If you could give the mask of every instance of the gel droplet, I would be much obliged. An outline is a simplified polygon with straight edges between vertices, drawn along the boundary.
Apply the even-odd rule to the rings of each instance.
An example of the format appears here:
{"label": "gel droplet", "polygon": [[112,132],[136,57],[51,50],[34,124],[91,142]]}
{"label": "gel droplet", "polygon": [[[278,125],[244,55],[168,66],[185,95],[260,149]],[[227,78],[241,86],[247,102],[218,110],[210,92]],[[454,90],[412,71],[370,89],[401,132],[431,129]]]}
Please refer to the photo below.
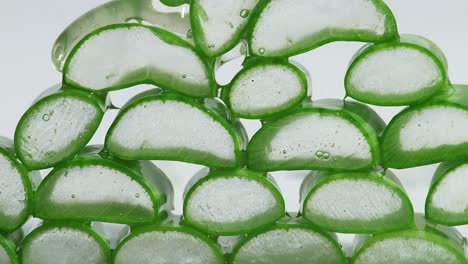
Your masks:
{"label": "gel droplet", "polygon": [[207,46],[209,47],[207,48],[213,49],[211,48],[215,48],[215,44],[211,44]]}
{"label": "gel droplet", "polygon": [[260,54],[264,54],[265,53],[265,49],[264,48],[260,48],[259,51]]}
{"label": "gel droplet", "polygon": [[182,78],[186,79],[185,78],[188,76],[186,74],[182,74]]}
{"label": "gel droplet", "polygon": [[48,114],[44,114],[42,117],[43,120],[45,121],[49,121],[50,119],[50,115]]}
{"label": "gel droplet", "polygon": [[283,154],[287,154],[287,151],[285,150],[282,151]]}
{"label": "gel droplet", "polygon": [[240,16],[243,18],[249,17],[248,16],[250,12],[251,11],[247,9],[243,9],[242,11],[241,9]]}
{"label": "gel droplet", "polygon": [[193,37],[192,31],[190,28],[187,32],[186,37],[190,39]]}
{"label": "gel droplet", "polygon": [[323,158],[325,159],[329,159],[330,158],[330,154],[326,152],[323,154]]}
{"label": "gel droplet", "polygon": [[135,197],[138,198],[140,197],[140,194],[136,193],[138,194],[135,194]]}
{"label": "gel droplet", "polygon": [[76,197],[75,194],[72,194],[71,197],[72,198],[74,199]]}
{"label": "gel droplet", "polygon": [[322,151],[318,151],[317,150],[316,155],[318,158],[322,158],[324,154],[323,153]]}

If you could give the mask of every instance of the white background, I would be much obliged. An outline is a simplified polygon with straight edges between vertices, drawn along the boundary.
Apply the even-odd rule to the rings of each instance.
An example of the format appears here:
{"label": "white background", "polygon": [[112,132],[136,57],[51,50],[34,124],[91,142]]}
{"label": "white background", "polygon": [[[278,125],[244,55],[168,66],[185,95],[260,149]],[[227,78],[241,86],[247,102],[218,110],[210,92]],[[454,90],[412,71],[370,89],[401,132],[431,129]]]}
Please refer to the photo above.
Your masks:
{"label": "white background", "polygon": [[[22,1],[0,0],[0,97],[0,135],[12,138],[18,120],[34,99],[44,90],[61,81],[61,74],[54,69],[50,59],[50,51],[57,36],[67,25],[82,14],[105,1],[101,0],[54,0]],[[426,37],[437,43],[445,53],[449,62],[449,70],[452,83],[468,83],[468,0],[387,0],[386,2],[395,14],[401,33],[415,33]],[[349,60],[362,43],[334,43],[294,58],[308,68],[311,74],[314,99],[331,98],[344,98],[343,79]],[[403,183],[412,201],[417,212],[423,212],[425,196],[436,165],[413,169],[394,171]],[[199,166],[190,165],[174,162],[156,162],[169,176],[173,182],[176,192],[176,211],[181,212],[181,194],[186,183]],[[273,173],[279,183],[286,200],[288,211],[298,211],[298,189],[305,172]],[[91,143],[100,144],[117,111],[111,111],[106,114],[104,122]],[[145,88],[139,87],[112,93],[112,99],[117,105],[121,105],[132,95]],[[375,108],[387,122],[401,109],[375,107]],[[250,121],[245,124],[251,136],[259,126],[259,122]],[[236,72],[223,70],[219,78],[225,82]],[[468,236],[468,228],[460,228],[464,234]]]}

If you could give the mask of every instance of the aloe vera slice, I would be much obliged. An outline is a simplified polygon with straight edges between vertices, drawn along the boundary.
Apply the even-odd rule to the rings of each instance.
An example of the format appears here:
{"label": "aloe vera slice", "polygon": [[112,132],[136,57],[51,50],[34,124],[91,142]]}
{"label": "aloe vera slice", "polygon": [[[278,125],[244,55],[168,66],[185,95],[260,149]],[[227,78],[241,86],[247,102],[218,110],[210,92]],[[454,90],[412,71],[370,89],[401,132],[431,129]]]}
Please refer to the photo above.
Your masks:
{"label": "aloe vera slice", "polygon": [[310,103],[304,103],[302,107],[280,119],[265,123],[263,127],[254,135],[249,144],[247,149],[248,163],[248,168],[260,171],[296,170],[318,169],[325,170],[346,171],[363,170],[376,167],[380,159],[379,141],[378,137],[385,127],[385,123],[373,110],[362,104],[337,100],[322,100]]}
{"label": "aloe vera slice", "polygon": [[162,12],[157,10],[153,0],[114,0],[94,8],[77,19],[64,30],[57,39],[52,50],[52,60],[56,68],[61,71],[68,56],[72,49],[77,45],[80,40],[93,31],[99,28],[113,24],[123,23],[131,20],[144,21],[165,29],[181,36],[186,36],[190,29],[189,15],[185,16],[185,12]]}
{"label": "aloe vera slice", "polygon": [[407,108],[394,117],[386,129],[382,139],[383,161],[384,166],[390,168],[407,168],[419,166],[458,159],[468,155],[468,132],[466,124],[468,121],[468,86],[460,85],[455,85],[453,89],[449,88],[442,93],[423,104]]}
{"label": "aloe vera slice", "polygon": [[432,183],[427,196],[425,208],[427,219],[435,223],[451,226],[468,224],[468,197],[466,193],[466,178],[468,175],[468,162],[464,160],[445,162],[440,165],[436,171],[433,178]]}
{"label": "aloe vera slice", "polygon": [[163,88],[177,91],[193,97],[213,97],[215,93],[215,84],[212,71],[206,60],[196,49],[183,39],[163,29],[136,24],[117,24],[101,28],[91,33],[78,43],[71,53],[64,67],[64,82],[80,88],[96,91],[107,91],[127,88],[139,84],[152,84]]}
{"label": "aloe vera slice", "polygon": [[225,264],[224,257],[214,241],[202,233],[191,228],[179,225],[179,221],[174,218],[172,219],[158,226],[148,226],[137,228],[127,237],[120,243],[114,254],[114,264],[122,264],[135,263],[142,264],[165,263],[180,263],[203,264]]}
{"label": "aloe vera slice", "polygon": [[410,35],[403,35],[399,42],[392,42],[370,46],[359,52],[352,62],[346,75],[345,83],[347,95],[359,101],[377,105],[386,105],[391,106],[408,105],[420,102],[428,98],[448,86],[448,79],[445,66],[445,57],[438,47],[428,40],[418,36]]}
{"label": "aloe vera slice", "polygon": [[[397,232],[393,232],[372,236],[366,236],[356,241],[356,252],[353,258],[350,262],[352,264],[382,264],[386,263],[401,264],[411,263],[426,264],[464,264],[468,263],[464,255],[464,243],[461,235],[455,229],[436,226],[430,224],[420,223],[417,228]],[[416,218],[417,222],[423,221]]]}
{"label": "aloe vera slice", "polygon": [[134,97],[121,111],[109,130],[106,139],[106,149],[113,155],[122,159],[153,160],[170,160],[181,161],[199,164],[211,167],[240,167],[242,162],[241,152],[245,147],[245,131],[238,120],[226,120],[227,114],[222,104],[216,100],[206,98],[203,105],[191,99],[174,94],[163,93],[159,90],[152,90]]}
{"label": "aloe vera slice", "polygon": [[20,259],[22,263],[35,264],[105,264],[110,262],[110,251],[105,241],[88,226],[76,223],[47,223],[32,231],[24,240],[20,249]]}
{"label": "aloe vera slice", "polygon": [[272,224],[285,215],[285,206],[284,201],[279,190],[270,178],[247,170],[221,171],[213,171],[203,170],[194,176],[186,189],[183,208],[184,216],[184,223],[210,234],[221,235],[225,236],[230,235],[237,235],[247,233],[264,227]]}
{"label": "aloe vera slice", "polygon": [[219,56],[233,48],[240,40],[256,6],[259,0],[229,0],[225,1],[209,0],[193,0],[191,4],[191,9],[190,13],[194,40],[198,48],[202,50],[207,56]]}
{"label": "aloe vera slice", "polygon": [[9,264],[19,264],[18,257],[16,253],[16,246],[13,242],[6,238],[0,235],[0,263]]}
{"label": "aloe vera slice", "polygon": [[393,14],[382,0],[297,0],[293,2],[289,0],[268,0],[265,1],[258,17],[254,18],[252,31],[248,38],[251,52],[254,56],[275,57],[288,57],[314,49],[334,41],[357,41],[378,43],[396,39],[398,36],[396,23]]}
{"label": "aloe vera slice", "polygon": [[302,216],[316,226],[329,231],[343,233],[380,233],[409,228],[413,223],[413,208],[411,202],[397,178],[389,171],[382,175],[376,172],[360,173],[344,173],[318,172],[314,171],[309,174],[302,184],[301,188]]}
{"label": "aloe vera slice", "polygon": [[232,254],[230,263],[237,264],[281,264],[285,263],[292,264],[301,264],[305,263],[312,264],[344,264],[346,261],[342,251],[334,235],[332,235],[305,223],[301,219],[297,219],[286,217],[277,224],[265,230],[248,235],[234,250]]}
{"label": "aloe vera slice", "polygon": [[164,173],[149,161],[137,162],[126,162],[100,157],[104,155],[85,154],[68,163],[56,167],[42,182],[36,192],[35,199],[35,216],[45,220],[97,221],[126,224],[154,223],[167,215],[166,211],[172,210],[172,186]]}
{"label": "aloe vera slice", "polygon": [[20,162],[16,159],[12,141],[4,137],[0,137],[0,230],[6,232],[11,232],[17,229],[24,224],[31,214],[31,204],[33,193],[33,186],[28,172]]}
{"label": "aloe vera slice", "polygon": [[233,115],[237,117],[251,119],[264,119],[287,111],[299,106],[307,95],[308,84],[307,83],[307,75],[294,65],[288,63],[274,62],[258,62],[248,66],[238,73],[225,92],[225,100]]}
{"label": "aloe vera slice", "polygon": [[56,86],[46,91],[28,110],[22,117],[17,126],[15,133],[15,146],[18,157],[29,169],[38,170],[53,167],[61,162],[69,159],[78,153],[91,139],[100,124],[106,109],[106,104],[105,99],[79,90],[71,89],[65,86],[64,87]]}

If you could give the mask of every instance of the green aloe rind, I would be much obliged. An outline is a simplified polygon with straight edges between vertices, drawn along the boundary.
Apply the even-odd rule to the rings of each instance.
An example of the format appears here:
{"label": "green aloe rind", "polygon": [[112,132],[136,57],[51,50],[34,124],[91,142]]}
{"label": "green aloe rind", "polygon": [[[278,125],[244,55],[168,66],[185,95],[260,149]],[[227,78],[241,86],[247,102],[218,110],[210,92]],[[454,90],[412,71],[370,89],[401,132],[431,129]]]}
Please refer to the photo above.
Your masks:
{"label": "green aloe rind", "polygon": [[446,263],[449,264],[464,264],[468,263],[464,255],[465,242],[461,235],[453,228],[438,226],[425,222],[423,216],[416,215],[415,220],[417,224],[415,228],[402,231],[392,232],[371,236],[362,236],[357,239],[355,243],[355,253],[350,262],[352,264],[378,264],[389,263],[402,264],[407,263],[430,264]]}
{"label": "green aloe rind", "polygon": [[[306,102],[298,109],[280,118],[266,123],[252,138],[247,149],[247,166],[251,169],[259,171],[302,170],[314,169],[318,170],[351,171],[369,170],[376,167],[380,161],[379,137],[385,127],[385,123],[373,110],[366,106],[358,103],[338,100],[321,100],[310,103]],[[291,137],[292,132],[295,136]]]}
{"label": "green aloe rind", "polygon": [[466,191],[466,186],[465,186],[468,164],[466,160],[458,160],[441,163],[434,174],[430,188],[426,199],[425,210],[426,218],[432,222],[444,225],[451,226],[463,225],[468,224],[468,213],[466,209],[468,206],[468,200],[465,195]]}
{"label": "green aloe rind", "polygon": [[165,29],[176,34],[189,39],[190,25],[189,17],[181,14],[183,12],[163,12],[156,10],[152,0],[114,0],[108,2],[93,9],[78,18],[67,27],[59,36],[54,44],[52,52],[52,60],[56,68],[61,72],[65,62],[73,48],[87,35],[97,29],[113,24],[128,22],[133,20],[140,21],[144,21]]}
{"label": "green aloe rind", "polygon": [[77,44],[71,52],[64,66],[64,82],[76,87],[99,92],[123,89],[139,84],[152,84],[165,89],[172,90],[194,97],[211,97],[215,95],[216,86],[212,70],[205,57],[189,43],[173,33],[160,28],[136,24],[115,24],[100,28],[89,34]]}
{"label": "green aloe rind", "polygon": [[394,106],[409,105],[422,102],[435,94],[450,85],[447,74],[447,62],[445,56],[437,46],[429,40],[419,36],[413,35],[402,35],[398,42],[390,42],[368,46],[358,52],[352,61],[345,77],[345,84],[347,95],[359,101],[376,105],[389,106]]}
{"label": "green aloe rind", "polygon": [[468,139],[465,132],[465,123],[468,119],[468,86],[455,84],[453,88],[449,88],[422,104],[407,108],[395,116],[389,124],[385,131],[381,142],[383,157],[383,166],[387,168],[407,168],[460,159],[464,157],[468,154]]}
{"label": "green aloe rind", "polygon": [[220,2],[215,0],[193,0],[190,7],[191,9],[190,16],[195,44],[203,53],[210,57],[219,56],[227,52],[238,44],[249,24],[249,22],[255,13],[257,4],[261,1],[257,0],[224,1]]}
{"label": "green aloe rind", "polygon": [[[218,168],[229,168],[242,167],[244,160],[244,154],[246,135],[241,123],[235,119],[230,119],[225,106],[217,99],[205,99],[202,103],[177,94],[162,92],[156,89],[141,94],[130,100],[117,117],[108,132],[106,138],[106,149],[113,155],[119,158],[127,160],[170,160],[188,162]],[[193,134],[189,131],[198,131]]]}
{"label": "green aloe rind", "polygon": [[248,235],[238,243],[230,257],[230,263],[237,264],[280,264],[284,263],[297,264],[307,263],[314,264],[344,264],[346,261],[341,248],[336,239],[336,235],[322,231],[322,230],[311,225],[298,218],[286,217],[274,225],[264,230],[255,232]]}
{"label": "green aloe rind", "polygon": [[156,259],[162,263],[185,263],[189,261],[194,264],[221,264],[225,263],[225,259],[220,250],[213,239],[198,231],[189,227],[180,224],[180,221],[176,217],[172,217],[160,225],[138,227],[133,230],[130,235],[123,239],[115,251],[113,258],[113,263],[117,264],[138,263],[145,264],[153,263]]}
{"label": "green aloe rind", "polygon": [[381,233],[410,228],[413,224],[413,207],[399,180],[389,170],[383,175],[377,172],[353,173],[319,172],[313,170],[305,179],[301,187],[302,217],[314,225],[330,232],[362,234]]}
{"label": "green aloe rind", "polygon": [[218,170],[213,171],[203,170],[194,176],[185,190],[183,211],[185,224],[196,228],[210,234],[224,236],[228,236],[244,234],[256,230],[268,227],[274,223],[285,215],[285,204],[282,196],[278,188],[270,177],[259,174],[246,170],[218,171]]}
{"label": "green aloe rind", "polygon": [[99,148],[93,147],[91,152],[86,153],[69,162],[54,168],[37,189],[34,202],[35,216],[44,220],[79,221],[84,222],[95,221],[126,224],[141,224],[154,223],[167,216],[167,212],[173,210],[173,191],[172,186],[167,177],[163,172],[149,161],[123,161],[110,157],[105,153],[99,153],[94,150]]}
{"label": "green aloe rind", "polygon": [[0,261],[1,263],[12,264],[19,264],[19,260],[16,251],[16,244],[7,238],[0,235]]}
{"label": "green aloe rind", "polygon": [[24,224],[31,214],[32,209],[31,205],[33,197],[33,185],[29,173],[22,163],[17,160],[12,141],[6,138],[0,137],[0,172],[1,176],[0,181],[0,230],[6,232],[13,232]]}
{"label": "green aloe rind", "polygon": [[238,73],[227,87],[223,91],[224,99],[231,110],[233,116],[241,118],[252,119],[264,119],[290,111],[295,108],[299,107],[300,103],[305,99],[308,94],[308,82],[306,74],[300,69],[293,64],[282,62],[271,62],[259,61],[248,65]]}
{"label": "green aloe rind", "polygon": [[105,264],[110,262],[111,254],[110,250],[106,242],[95,232],[89,226],[82,224],[69,222],[65,223],[59,222],[46,223],[35,229],[25,238],[19,251],[20,263],[48,264],[74,263],[75,264]]}
{"label": "green aloe rind", "polygon": [[60,85],[52,88],[43,93],[21,118],[17,126],[15,133],[15,148],[18,157],[27,168],[34,170],[44,169],[52,167],[70,159],[81,151],[92,138],[99,126],[107,108],[106,96],[98,96],[76,89]]}
{"label": "green aloe rind", "polygon": [[350,1],[329,1],[307,0],[297,1],[293,4],[287,0],[267,0],[261,5],[259,15],[253,19],[253,25],[248,38],[250,45],[250,51],[254,56],[271,57],[288,57],[308,51],[334,41],[356,41],[377,43],[390,41],[398,38],[396,22],[392,13],[382,0]]}

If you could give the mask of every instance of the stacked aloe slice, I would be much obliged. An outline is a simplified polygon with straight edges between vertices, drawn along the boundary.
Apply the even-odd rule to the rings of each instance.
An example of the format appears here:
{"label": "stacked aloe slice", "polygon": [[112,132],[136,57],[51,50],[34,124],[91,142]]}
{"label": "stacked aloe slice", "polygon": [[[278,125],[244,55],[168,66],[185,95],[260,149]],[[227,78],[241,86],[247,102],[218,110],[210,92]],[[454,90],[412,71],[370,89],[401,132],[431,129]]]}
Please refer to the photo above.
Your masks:
{"label": "stacked aloe slice", "polygon": [[[414,35],[399,35],[393,14],[382,0],[114,0],[90,11],[73,22],[58,38],[52,52],[53,63],[63,75],[62,83],[42,93],[19,121],[13,141],[0,137],[0,262],[34,264],[160,264],[223,264],[303,264],[384,264],[466,264],[465,240],[452,226],[468,224],[468,88],[449,82],[447,61],[442,51],[430,40]],[[368,42],[351,61],[343,84],[349,99],[313,100],[309,72],[289,57],[316,49],[333,41]],[[427,197],[425,214],[416,214],[403,186],[390,169],[410,168],[440,162]],[[192,177],[183,195],[182,216],[174,210],[174,191],[168,176],[154,164],[153,160],[168,160],[206,166]],[[285,200],[271,172],[311,170],[300,187],[300,212],[286,212]],[[127,89],[146,83],[150,88],[132,98],[121,108],[100,145],[89,144],[107,113],[117,109],[111,102],[114,90]],[[243,60],[242,68],[226,86],[216,81],[218,68],[234,59]],[[367,104],[382,106],[408,106],[387,125]],[[356,234],[354,253],[344,254],[337,233]],[[240,119],[261,120],[262,127],[249,139]],[[41,223],[31,231],[29,219]]]}

